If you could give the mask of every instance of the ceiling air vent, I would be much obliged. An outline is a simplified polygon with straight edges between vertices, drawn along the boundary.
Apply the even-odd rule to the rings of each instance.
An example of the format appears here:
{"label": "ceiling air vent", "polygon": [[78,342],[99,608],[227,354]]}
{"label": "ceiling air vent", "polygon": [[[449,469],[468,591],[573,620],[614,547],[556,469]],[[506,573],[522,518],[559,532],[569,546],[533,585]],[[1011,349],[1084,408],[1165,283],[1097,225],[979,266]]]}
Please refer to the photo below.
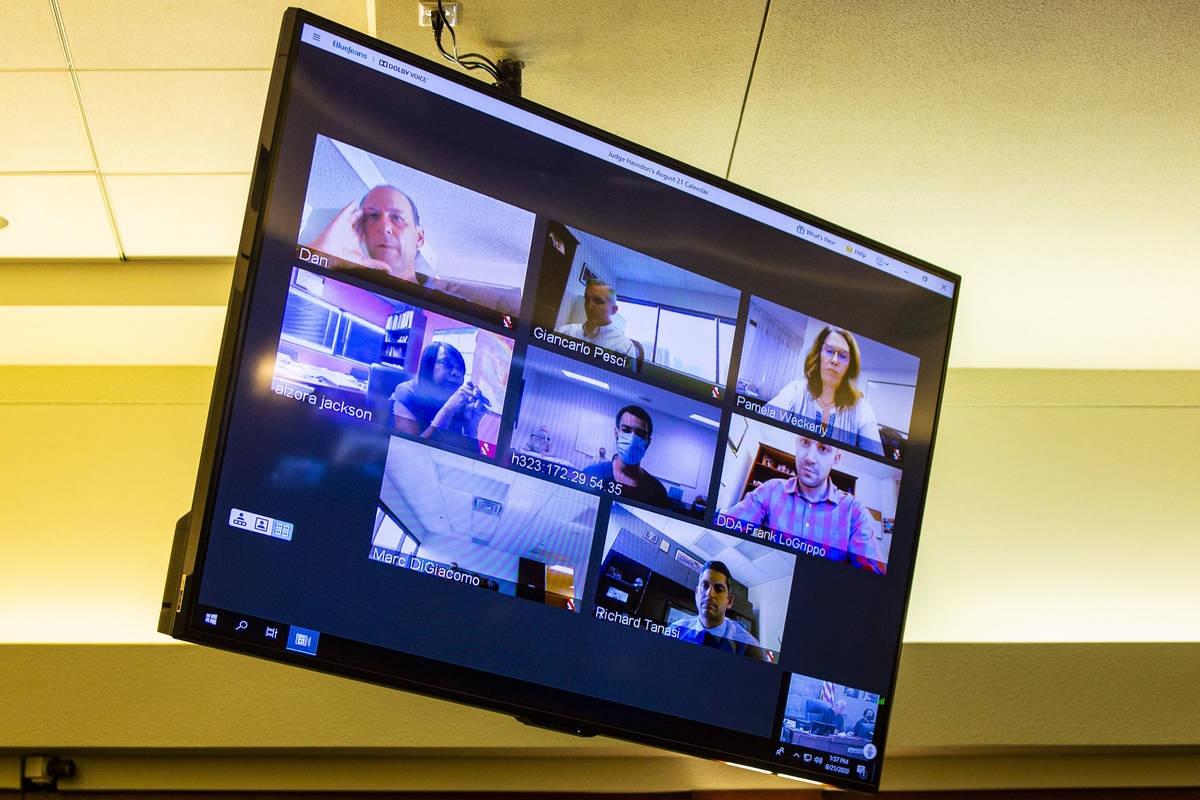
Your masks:
{"label": "ceiling air vent", "polygon": [[503,504],[497,501],[486,498],[475,496],[473,499],[473,511],[499,517],[503,509]]}

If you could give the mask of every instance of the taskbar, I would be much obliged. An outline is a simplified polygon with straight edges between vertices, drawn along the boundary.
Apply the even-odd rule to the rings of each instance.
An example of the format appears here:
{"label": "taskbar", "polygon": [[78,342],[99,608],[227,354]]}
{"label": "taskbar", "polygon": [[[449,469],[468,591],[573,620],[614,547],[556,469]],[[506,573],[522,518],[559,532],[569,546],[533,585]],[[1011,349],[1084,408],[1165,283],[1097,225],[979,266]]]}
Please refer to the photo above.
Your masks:
{"label": "taskbar", "polygon": [[285,650],[312,656],[316,655],[322,637],[319,631],[283,622],[258,617],[215,607],[196,606],[192,621],[192,629],[231,637],[239,641],[275,650]]}
{"label": "taskbar", "polygon": [[850,779],[872,784],[876,783],[876,774],[878,770],[877,749],[872,743],[864,743],[857,739],[853,742],[837,742],[840,737],[828,736],[828,743],[815,746],[805,746],[787,743],[781,743],[774,747],[770,761],[784,763],[807,772],[824,774],[842,780]]}
{"label": "taskbar", "polygon": [[[288,652],[316,658],[319,651],[322,661],[353,661],[365,655],[364,648],[373,652],[377,657],[379,648],[283,621],[267,619],[218,607],[197,605],[192,616],[192,629],[198,633],[230,638],[240,643],[242,647],[253,646],[280,653]],[[779,769],[792,769],[802,771],[811,777],[800,778],[783,772],[775,773],[782,777],[817,782],[820,775],[829,775],[831,780],[858,781],[870,785],[875,783],[878,769],[877,748],[873,744],[854,737],[825,736],[821,737],[804,734],[805,738],[813,740],[804,745],[786,742],[773,744],[765,760],[779,765]],[[734,766],[743,766],[732,762],[724,762]],[[751,766],[755,771],[768,772]]]}

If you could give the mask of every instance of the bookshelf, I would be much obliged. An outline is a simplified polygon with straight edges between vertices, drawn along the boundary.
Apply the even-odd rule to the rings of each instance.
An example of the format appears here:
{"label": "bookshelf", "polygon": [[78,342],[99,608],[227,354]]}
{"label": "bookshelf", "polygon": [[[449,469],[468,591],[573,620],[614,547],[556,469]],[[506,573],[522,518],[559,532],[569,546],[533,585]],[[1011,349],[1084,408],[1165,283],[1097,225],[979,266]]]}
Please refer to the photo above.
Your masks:
{"label": "bookshelf", "polygon": [[421,342],[424,332],[424,314],[410,307],[401,306],[388,317],[385,326],[385,336],[381,356],[381,362],[416,374],[420,353],[410,352],[409,342]]}
{"label": "bookshelf", "polygon": [[[796,476],[794,454],[764,443],[760,443],[741,495],[742,497],[768,480],[777,478],[788,479]],[[836,487],[850,493],[854,492],[856,477],[834,470],[829,475]]]}

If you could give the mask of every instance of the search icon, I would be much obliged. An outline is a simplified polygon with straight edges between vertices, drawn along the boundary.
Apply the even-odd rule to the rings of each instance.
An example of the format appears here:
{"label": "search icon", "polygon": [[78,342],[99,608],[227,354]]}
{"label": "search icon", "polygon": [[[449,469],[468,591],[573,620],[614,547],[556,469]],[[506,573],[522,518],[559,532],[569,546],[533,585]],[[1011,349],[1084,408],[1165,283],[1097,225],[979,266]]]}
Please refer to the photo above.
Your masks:
{"label": "search icon", "polygon": [[235,628],[235,632],[241,631],[248,628],[248,624],[246,620],[240,620]]}

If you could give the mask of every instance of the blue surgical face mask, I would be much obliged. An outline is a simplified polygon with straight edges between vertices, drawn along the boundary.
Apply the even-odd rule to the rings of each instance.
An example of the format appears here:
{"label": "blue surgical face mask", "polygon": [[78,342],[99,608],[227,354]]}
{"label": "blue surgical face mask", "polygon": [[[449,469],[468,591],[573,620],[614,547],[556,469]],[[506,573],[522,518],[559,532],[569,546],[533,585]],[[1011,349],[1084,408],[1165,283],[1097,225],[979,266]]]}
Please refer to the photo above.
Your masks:
{"label": "blue surgical face mask", "polygon": [[645,453],[648,443],[634,432],[618,432],[616,438],[616,446],[617,452],[623,463],[631,466],[639,464]]}

